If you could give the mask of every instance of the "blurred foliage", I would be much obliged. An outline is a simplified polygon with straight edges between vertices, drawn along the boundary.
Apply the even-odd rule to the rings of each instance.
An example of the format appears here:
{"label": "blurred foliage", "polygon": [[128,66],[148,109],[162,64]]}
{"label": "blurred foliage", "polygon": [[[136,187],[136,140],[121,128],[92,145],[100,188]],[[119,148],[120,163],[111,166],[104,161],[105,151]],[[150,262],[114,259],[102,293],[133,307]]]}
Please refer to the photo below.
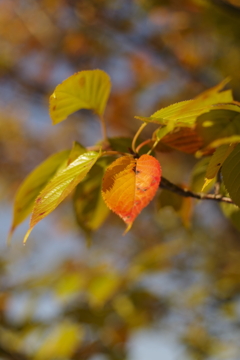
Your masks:
{"label": "blurred foliage", "polygon": [[[215,204],[197,204],[193,213],[190,205],[160,193],[159,203],[165,202],[153,218],[151,208],[144,210],[131,234],[121,238],[122,224],[113,215],[93,237],[91,249],[86,248],[82,234],[72,219],[72,210],[66,202],[60,209],[58,219],[52,217],[45,229],[39,226],[39,233],[24,249],[19,243],[22,237],[21,230],[15,235],[12,247],[6,250],[5,240],[11,217],[9,203],[21,181],[34,167],[54,152],[69,148],[74,140],[84,139],[83,145],[88,146],[100,138],[99,125],[92,114],[82,111],[52,129],[46,109],[49,96],[56,85],[72,74],[80,70],[97,68],[105,70],[112,78],[113,87],[105,119],[111,119],[110,136],[133,136],[138,122],[133,115],[147,116],[154,111],[175,102],[190,99],[230,75],[235,99],[240,99],[240,75],[239,71],[240,51],[240,5],[238,0],[165,0],[160,2],[152,0],[110,1],[83,0],[79,1],[55,0],[24,1],[9,0],[0,2],[0,148],[1,244],[0,267],[0,359],[38,359],[143,360],[133,352],[141,345],[148,347],[149,358],[159,358],[166,348],[170,351],[173,360],[238,359],[240,351],[239,342],[240,249],[239,234],[222,215]],[[199,162],[190,155],[169,152],[171,137],[161,158],[164,175],[179,184],[189,182],[191,166],[196,165],[192,181],[196,189],[201,189],[208,162]],[[146,341],[134,342],[142,330],[155,332],[159,340],[166,335],[175,341],[173,347],[167,342],[156,350]],[[193,218],[191,228],[186,227],[188,220],[181,217],[182,206],[187,206],[189,216]],[[237,224],[238,212],[222,209]]]}

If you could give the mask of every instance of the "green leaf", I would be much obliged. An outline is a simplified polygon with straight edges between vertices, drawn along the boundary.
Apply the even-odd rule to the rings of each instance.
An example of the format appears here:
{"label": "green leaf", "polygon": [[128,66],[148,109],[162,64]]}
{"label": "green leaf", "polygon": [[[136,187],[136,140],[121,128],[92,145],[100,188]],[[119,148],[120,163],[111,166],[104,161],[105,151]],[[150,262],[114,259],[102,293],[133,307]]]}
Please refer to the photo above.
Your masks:
{"label": "green leaf", "polygon": [[74,196],[74,206],[77,219],[80,226],[86,233],[88,235],[94,230],[98,229],[106,219],[110,211],[103,200],[101,193],[101,185],[106,166],[113,160],[111,159],[104,158],[100,159],[101,163],[99,166],[98,161],[86,177],[77,187]]}
{"label": "green leaf", "polygon": [[198,134],[203,138],[204,146],[207,146],[216,140],[227,138],[238,135],[240,135],[240,116],[239,112],[235,111],[225,110],[212,110],[212,111],[199,117],[196,124],[196,130]]}
{"label": "green leaf", "polygon": [[[115,137],[113,138],[109,138],[108,140],[112,149],[112,150],[119,151],[125,153],[129,153],[130,150],[132,146],[132,140],[131,138],[121,137]],[[144,145],[140,150],[138,155],[142,155],[148,152],[150,148],[148,145]],[[137,146],[141,143],[141,140],[139,138],[136,143],[136,147]]]}
{"label": "green leaf", "polygon": [[50,114],[53,124],[56,124],[66,119],[71,114],[81,109],[89,109],[95,111],[98,115],[102,116],[105,110],[106,104],[110,93],[111,83],[109,76],[103,70],[89,70],[87,71],[81,71],[71,76],[57,86],[50,98]]}
{"label": "green leaf", "polygon": [[135,117],[146,122],[154,122],[163,125],[165,125],[171,122],[173,127],[177,127],[181,126],[188,127],[192,127],[195,123],[197,117],[204,113],[208,112],[214,108],[228,108],[229,106],[235,106],[231,103],[233,100],[231,90],[224,91],[219,93],[219,92],[225,85],[229,80],[227,79],[218,85],[204,92],[194,99],[180,102],[175,104],[173,104],[154,113],[151,117],[147,118],[143,117]]}
{"label": "green leaf", "polygon": [[222,165],[234,148],[234,145],[222,145],[216,150],[211,158],[207,168],[204,185],[203,186],[202,190],[215,178],[218,172]]}
{"label": "green leaf", "polygon": [[31,231],[36,224],[54,210],[67,196],[84,178],[101,155],[101,153],[91,151],[81,155],[74,161],[64,169],[56,174],[51,180],[45,187],[36,199],[32,214],[29,231],[27,233],[24,239],[24,243],[25,243]]}
{"label": "green leaf", "polygon": [[234,202],[234,203],[240,207],[240,144],[238,144],[225,161],[222,167],[222,171],[223,179],[225,186],[231,198]]}
{"label": "green leaf", "polygon": [[[192,191],[196,192],[200,192],[203,186],[207,168],[210,160],[210,157],[206,157],[197,162],[192,171],[191,179],[190,184],[191,184],[190,187]],[[215,181],[215,177],[204,189],[204,192],[209,192],[214,185]]]}
{"label": "green leaf", "polygon": [[[239,207],[233,204],[226,203],[222,202],[219,203],[219,204],[222,211],[226,218],[229,219],[233,226],[239,231],[240,231],[240,211]],[[229,194],[226,189],[224,185],[225,184],[221,184],[221,192],[223,195],[224,196],[229,197]]]}
{"label": "green leaf", "polygon": [[17,226],[24,221],[31,212],[36,198],[39,193],[44,187],[47,183],[59,170],[67,165],[67,161],[70,153],[69,149],[55,154],[51,156],[46,160],[42,163],[29,174],[20,186],[18,190],[15,198],[13,216],[13,220],[11,228],[11,234]]}
{"label": "green leaf", "polygon": [[240,209],[235,205],[221,202],[220,206],[223,213],[230,221],[235,228],[239,231],[240,231]]}
{"label": "green leaf", "polygon": [[174,128],[174,127],[173,123],[169,122],[166,126],[161,127],[155,131],[157,132],[154,133],[154,137],[155,137],[157,141],[159,141],[172,131]]}

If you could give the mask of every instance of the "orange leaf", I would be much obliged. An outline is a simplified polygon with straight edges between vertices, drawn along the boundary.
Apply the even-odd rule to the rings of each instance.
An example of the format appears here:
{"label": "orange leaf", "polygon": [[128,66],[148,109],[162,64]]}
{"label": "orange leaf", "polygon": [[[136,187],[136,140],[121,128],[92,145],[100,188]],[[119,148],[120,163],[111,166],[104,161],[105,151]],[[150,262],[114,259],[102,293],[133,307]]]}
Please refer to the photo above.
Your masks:
{"label": "orange leaf", "polygon": [[144,207],[146,207],[153,198],[159,186],[161,175],[161,167],[158,161],[153,157],[149,155],[143,155],[138,159],[136,159],[131,156],[123,156],[112,163],[107,169],[103,179],[102,188],[102,195],[104,200],[109,208],[123,219],[128,226],[125,233],[131,228],[133,222]]}

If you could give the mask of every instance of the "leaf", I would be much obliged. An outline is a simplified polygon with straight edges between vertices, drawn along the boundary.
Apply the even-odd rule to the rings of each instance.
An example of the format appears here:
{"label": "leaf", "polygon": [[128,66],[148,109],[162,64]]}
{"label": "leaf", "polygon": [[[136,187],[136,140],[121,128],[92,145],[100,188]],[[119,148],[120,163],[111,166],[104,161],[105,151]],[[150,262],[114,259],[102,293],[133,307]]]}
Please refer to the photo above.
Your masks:
{"label": "leaf", "polygon": [[223,213],[230,221],[235,228],[239,231],[240,231],[240,210],[238,206],[231,204],[223,203],[223,201],[220,205],[221,208]]}
{"label": "leaf", "polygon": [[202,137],[204,146],[207,146],[213,142],[213,141],[221,139],[228,138],[232,136],[240,135],[240,115],[238,112],[226,110],[212,110],[212,111],[199,117],[196,124],[196,130],[198,134]]}
{"label": "leaf", "polygon": [[162,138],[161,143],[179,151],[180,151],[191,154],[195,153],[198,150],[202,147],[203,143],[202,139],[201,138],[194,129],[183,127],[181,128],[175,128],[174,132],[171,133]]}
{"label": "leaf", "polygon": [[102,116],[104,112],[111,88],[111,82],[109,77],[103,70],[90,70],[86,71],[81,71],[71,76],[57,86],[50,98],[50,114],[53,124],[56,124],[66,119],[71,114],[81,109],[89,109],[95,111],[98,115]]}
{"label": "leaf", "polygon": [[211,110],[213,107],[218,108],[227,108],[230,106],[235,106],[232,104],[233,100],[231,90],[224,91],[219,93],[219,92],[226,84],[229,80],[227,79],[218,85],[204,92],[192,100],[183,101],[175,104],[173,104],[156,112],[148,118],[142,117],[135,117],[141,120],[147,122],[154,122],[159,124],[166,125],[171,121],[175,127],[177,126],[192,127],[194,124],[198,116]]}
{"label": "leaf", "polygon": [[18,190],[15,198],[13,214],[13,219],[10,233],[12,233],[19,224],[22,223],[31,212],[36,198],[39,193],[44,187],[51,178],[56,174],[60,167],[66,167],[68,157],[70,152],[69,150],[65,150],[55,154],[51,156],[42,163],[29,174],[20,186]]}
{"label": "leaf", "polygon": [[[207,168],[208,165],[210,160],[210,157],[206,157],[197,162],[192,171],[191,180],[191,185],[190,187],[192,191],[196,192],[200,192],[203,186]],[[215,181],[215,179],[214,179],[204,188],[204,192],[209,192],[214,185]]]}
{"label": "leaf", "polygon": [[64,321],[58,324],[53,327],[48,331],[48,335],[41,345],[34,357],[35,360],[45,360],[70,358],[74,353],[79,345],[82,341],[84,336],[83,328],[76,324]]}
{"label": "leaf", "polygon": [[29,235],[34,226],[41,220],[54,210],[67,196],[84,178],[102,153],[91,151],[81,155],[74,161],[64,169],[55,175],[42,191],[37,198],[33,209],[32,216],[30,223],[30,227],[24,239],[24,243],[26,242]]}
{"label": "leaf", "polygon": [[211,158],[207,168],[204,185],[203,186],[202,191],[216,176],[219,170],[226,159],[233,150],[234,149],[234,145],[222,145],[216,150]]}
{"label": "leaf", "polygon": [[208,148],[216,148],[222,145],[226,144],[230,144],[239,143],[240,141],[240,135],[233,135],[231,136],[218,139],[215,140],[208,145]]}
{"label": "leaf", "polygon": [[240,144],[238,144],[225,161],[222,167],[222,171],[223,179],[225,186],[231,198],[234,202],[234,203],[240,207]]}
{"label": "leaf", "polygon": [[92,230],[96,230],[100,227],[107,217],[109,213],[109,209],[103,200],[101,193],[101,184],[105,169],[109,162],[106,158],[99,160],[104,160],[104,163],[100,166],[97,162],[86,177],[77,187],[74,196],[74,206],[77,219],[78,223],[83,230],[89,235]]}
{"label": "leaf", "polygon": [[184,225],[184,226],[189,227],[190,223],[190,218],[192,214],[192,200],[191,198],[181,197],[181,196],[170,191],[165,189],[162,189],[160,194],[158,198],[158,208],[169,207],[173,208],[175,212],[179,215]]}
{"label": "leaf", "polygon": [[107,169],[103,179],[102,188],[102,192],[103,198],[109,208],[123,219],[128,226],[126,232],[130,229],[135,218],[136,218],[143,208],[147,206],[154,196],[159,186],[161,175],[161,168],[159,162],[153,157],[149,155],[143,155],[138,159],[136,159],[131,156],[125,156],[118,159],[111,164]]}
{"label": "leaf", "polygon": [[84,153],[88,152],[87,151],[87,149],[81,145],[81,144],[76,141],[74,141],[71,151],[69,155],[67,165],[68,165],[74,161],[78,157]]}
{"label": "leaf", "polygon": [[[125,152],[129,153],[129,149],[131,149],[132,145],[132,140],[131,138],[121,137],[116,137],[112,138],[109,138],[108,140],[112,149],[113,150],[121,152]],[[141,155],[149,151],[150,148],[147,144],[140,149],[139,154]],[[137,146],[141,143],[141,140],[138,139],[136,143],[136,147]]]}

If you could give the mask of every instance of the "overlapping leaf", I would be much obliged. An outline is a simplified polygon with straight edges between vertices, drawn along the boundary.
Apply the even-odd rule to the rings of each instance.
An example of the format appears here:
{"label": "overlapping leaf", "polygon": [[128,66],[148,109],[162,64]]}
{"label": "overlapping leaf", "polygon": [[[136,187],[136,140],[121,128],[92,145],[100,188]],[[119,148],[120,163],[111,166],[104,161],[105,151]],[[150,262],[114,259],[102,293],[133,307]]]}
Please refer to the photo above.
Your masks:
{"label": "overlapping leaf", "polygon": [[158,188],[161,177],[161,168],[159,162],[153,157],[149,155],[143,155],[138,159],[136,159],[131,156],[125,156],[120,158],[115,161],[108,167],[103,179],[102,188],[102,195],[108,207],[122,218],[128,226],[126,232],[130,229],[133,222],[142,209],[147,206],[154,196]]}
{"label": "overlapping leaf", "polygon": [[[218,147],[222,138],[223,143],[225,138],[227,142],[228,143],[230,137],[235,136],[240,136],[240,113],[236,111],[228,110],[212,110],[207,114],[201,115],[198,119],[196,123],[196,130],[201,138],[202,136],[204,146],[210,147],[212,143],[216,140],[218,141]],[[238,138],[231,142],[236,142],[240,139]]]}
{"label": "overlapping leaf", "polygon": [[207,168],[204,185],[202,190],[215,178],[219,170],[224,162],[232,151],[233,151],[234,147],[233,145],[222,145],[216,150],[211,158]]}
{"label": "overlapping leaf", "polygon": [[[199,161],[198,162],[194,167],[192,171],[191,180],[191,187],[190,187],[192,191],[199,192],[201,191],[203,186],[207,168],[210,160],[210,157],[205,157]],[[215,181],[215,179],[214,179],[204,188],[204,192],[208,192],[214,185]]]}
{"label": "overlapping leaf", "polygon": [[30,228],[25,237],[24,241],[25,243],[32,229],[39,221],[45,217],[55,209],[67,196],[84,178],[97,160],[101,154],[93,151],[91,151],[81,155],[63,170],[57,173],[45,187],[36,199],[32,214],[32,216],[30,224]]}
{"label": "overlapping leaf", "polygon": [[173,209],[179,216],[183,222],[184,226],[189,227],[190,223],[190,219],[192,214],[193,203],[191,198],[187,197],[182,197],[179,195],[173,192],[169,191],[165,189],[162,189],[160,194],[158,197],[158,202],[157,202],[159,210],[165,207],[169,207]]}
{"label": "overlapping leaf", "polygon": [[111,86],[111,82],[109,77],[103,70],[90,70],[79,72],[71,76],[60,84],[56,88],[50,99],[50,116],[54,125],[66,119],[71,114],[81,109],[89,109],[94,111],[101,116],[104,112],[109,95]]}
{"label": "overlapping leaf", "polygon": [[148,122],[154,122],[163,125],[167,125],[170,121],[176,126],[192,127],[194,124],[198,116],[211,110],[214,108],[223,109],[234,108],[238,108],[239,106],[233,104],[233,100],[231,90],[227,90],[222,92],[218,92],[227,84],[228,80],[224,80],[223,82],[216,86],[204,92],[192,100],[184,101],[171,105],[156,112],[149,118],[141,117],[136,117],[139,119]]}
{"label": "overlapping leaf", "polygon": [[179,151],[185,152],[186,153],[193,154],[202,147],[203,143],[202,139],[197,133],[194,129],[188,128],[182,127],[184,128],[176,128],[174,132],[168,134],[162,138],[161,143]]}
{"label": "overlapping leaf", "polygon": [[101,185],[106,166],[110,163],[107,158],[103,158],[98,160],[98,161],[86,177],[77,187],[74,196],[74,206],[77,219],[80,226],[86,233],[88,235],[94,230],[98,229],[102,224],[105,220],[109,213],[109,209],[106,205],[102,197],[101,192]]}
{"label": "overlapping leaf", "polygon": [[29,174],[20,186],[18,190],[15,198],[13,216],[13,220],[11,228],[11,232],[21,223],[22,223],[31,212],[34,204],[34,202],[37,196],[47,183],[59,170],[67,165],[67,161],[71,150],[65,150],[51,156],[42,163]]}
{"label": "overlapping leaf", "polygon": [[240,144],[238,144],[228,157],[223,164],[222,169],[223,180],[226,188],[230,196],[234,203],[240,207]]}

